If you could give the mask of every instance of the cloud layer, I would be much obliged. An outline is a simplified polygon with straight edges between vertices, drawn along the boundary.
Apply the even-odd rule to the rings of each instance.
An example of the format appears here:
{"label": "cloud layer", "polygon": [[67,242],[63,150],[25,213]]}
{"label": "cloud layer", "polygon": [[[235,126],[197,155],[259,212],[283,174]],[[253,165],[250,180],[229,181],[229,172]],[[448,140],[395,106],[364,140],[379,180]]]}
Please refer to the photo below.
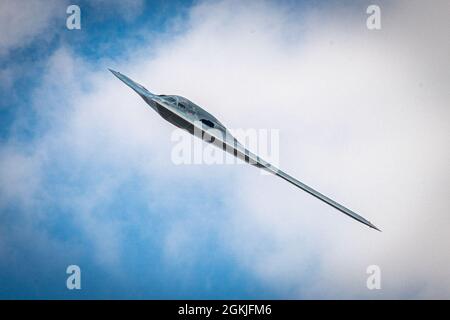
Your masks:
{"label": "cloud layer", "polygon": [[[134,246],[128,235],[133,231],[141,249],[151,247],[153,261],[141,262],[144,267],[164,268],[193,293],[197,285],[207,289],[208,276],[199,276],[198,269],[207,268],[208,261],[229,265],[255,277],[270,293],[268,297],[301,298],[448,298],[450,294],[449,213],[448,139],[449,133],[448,88],[450,80],[446,61],[450,51],[446,38],[448,5],[444,0],[429,4],[412,1],[382,5],[382,31],[368,31],[365,26],[366,13],[364,4],[340,6],[330,5],[294,7],[269,3],[207,2],[194,5],[186,20],[173,19],[172,31],[133,49],[127,59],[89,62],[62,45],[49,58],[42,82],[33,94],[30,109],[38,115],[36,134],[25,142],[13,136],[0,149],[0,208],[2,215],[0,257],[9,263],[17,253],[11,246],[31,240],[49,249],[32,253],[38,257],[52,253],[63,261],[80,258],[85,245],[89,246],[99,268],[112,268],[113,277],[120,278],[129,265],[123,259],[126,249]],[[280,166],[289,173],[368,218],[384,231],[380,234],[358,224],[276,177],[263,175],[250,166],[176,166],[170,162],[172,127],[147,108],[144,102],[110,74],[105,67],[113,67],[141,83],[154,92],[183,95],[202,106],[232,128],[280,129]],[[378,264],[382,271],[382,291],[366,289],[366,266]],[[71,222],[71,232],[55,236],[59,219]],[[20,235],[17,226],[25,226],[27,231]],[[214,281],[212,291],[222,288]],[[133,287],[124,278],[124,288]],[[78,234],[87,237],[80,242]]]}

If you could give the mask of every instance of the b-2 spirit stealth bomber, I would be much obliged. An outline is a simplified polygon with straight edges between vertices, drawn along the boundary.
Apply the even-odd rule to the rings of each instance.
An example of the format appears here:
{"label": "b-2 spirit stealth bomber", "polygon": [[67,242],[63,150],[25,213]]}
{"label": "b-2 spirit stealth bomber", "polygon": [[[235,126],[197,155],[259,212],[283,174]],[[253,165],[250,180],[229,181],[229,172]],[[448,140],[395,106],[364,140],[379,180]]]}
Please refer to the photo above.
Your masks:
{"label": "b-2 spirit stealth bomber", "polygon": [[244,161],[278,176],[310,194],[352,218],[374,229],[380,231],[376,226],[361,216],[308,186],[265,161],[248,150],[235,139],[221,122],[212,115],[196,104],[183,97],[175,95],[157,95],[149,91],[144,87],[119,72],[109,69],[113,74],[131,88],[144,99],[145,102],[163,118],[174,125],[185,130],[194,135],[218,147]]}

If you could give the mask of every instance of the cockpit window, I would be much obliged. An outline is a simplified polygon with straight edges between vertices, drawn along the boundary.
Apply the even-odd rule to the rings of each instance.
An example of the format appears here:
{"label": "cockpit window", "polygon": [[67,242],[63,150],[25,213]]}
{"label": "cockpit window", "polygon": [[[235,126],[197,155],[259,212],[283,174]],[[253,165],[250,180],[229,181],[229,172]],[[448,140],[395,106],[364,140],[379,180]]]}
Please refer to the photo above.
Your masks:
{"label": "cockpit window", "polygon": [[204,119],[199,120],[204,124],[211,128],[214,128],[214,123],[211,121]]}
{"label": "cockpit window", "polygon": [[186,109],[186,106],[182,103],[178,103],[178,106],[182,109]]}
{"label": "cockpit window", "polygon": [[165,100],[166,100],[172,103],[176,103],[176,99],[172,97],[166,96],[164,96]]}

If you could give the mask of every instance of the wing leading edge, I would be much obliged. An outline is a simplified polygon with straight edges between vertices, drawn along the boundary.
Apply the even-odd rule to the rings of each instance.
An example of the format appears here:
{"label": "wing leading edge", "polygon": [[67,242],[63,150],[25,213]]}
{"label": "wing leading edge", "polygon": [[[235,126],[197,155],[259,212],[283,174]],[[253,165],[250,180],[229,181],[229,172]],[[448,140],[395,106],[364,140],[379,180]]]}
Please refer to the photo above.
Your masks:
{"label": "wing leading edge", "polygon": [[354,219],[376,230],[382,231],[369,221],[364,218],[353,211],[343,206],[331,199],[326,196],[303,183],[293,177],[278,169],[278,171],[273,173],[278,176],[294,185],[310,194],[345,214]]}
{"label": "wing leading edge", "polygon": [[[241,155],[238,157],[249,163],[265,170],[287,181],[306,192],[336,209],[359,222],[364,224],[376,230],[382,231],[372,223],[364,218],[353,211],[345,207],[333,200],[298,180],[286,173],[260,158],[246,149],[240,146],[236,147],[238,148],[234,148],[232,152],[236,153],[236,151]],[[225,140],[223,143],[227,143]],[[229,146],[230,148],[233,146]]]}

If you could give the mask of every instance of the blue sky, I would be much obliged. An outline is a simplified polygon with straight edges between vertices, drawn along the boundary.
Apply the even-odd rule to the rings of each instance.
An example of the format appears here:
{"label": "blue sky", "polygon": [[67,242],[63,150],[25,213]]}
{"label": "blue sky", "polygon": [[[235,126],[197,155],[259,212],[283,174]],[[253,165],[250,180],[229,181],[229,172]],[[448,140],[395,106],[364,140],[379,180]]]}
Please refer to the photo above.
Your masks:
{"label": "blue sky", "polygon": [[[25,209],[13,202],[2,204],[1,225],[4,233],[8,235],[7,245],[12,252],[2,263],[0,277],[0,297],[5,298],[241,298],[269,297],[267,289],[249,272],[237,266],[214,232],[200,227],[198,236],[201,242],[197,244],[200,255],[187,265],[180,264],[174,267],[163,263],[164,258],[159,237],[169,228],[170,220],[162,216],[152,221],[149,229],[144,232],[137,226],[154,211],[161,210],[167,216],[176,215],[178,211],[186,211],[186,207],[199,205],[195,192],[183,192],[184,201],[168,207],[150,207],[145,199],[150,196],[141,176],[126,177],[115,189],[110,191],[105,202],[95,206],[94,210],[100,215],[113,215],[125,225],[121,239],[121,262],[111,268],[101,266],[90,249],[90,240],[78,229],[71,216],[76,214],[78,208],[66,205],[65,198],[82,194],[94,184],[93,180],[107,178],[110,174],[109,169],[87,164],[81,176],[71,177],[67,171],[76,167],[77,163],[67,164],[71,159],[54,157],[44,164],[41,186],[43,190],[39,197],[49,197],[45,200]],[[106,59],[119,60],[132,54],[128,48],[139,46],[141,41],[151,41],[152,36],[167,33],[174,18],[183,19],[191,3],[187,1],[156,1],[139,4],[138,11],[122,17],[116,4],[86,2],[78,2],[82,12],[82,30],[70,31],[64,27],[67,15],[62,11],[54,19],[46,37],[39,35],[26,45],[11,49],[1,59],[1,68],[20,68],[13,78],[12,90],[1,90],[1,133],[3,143],[12,138],[23,147],[24,152],[33,152],[31,142],[44,133],[48,126],[28,107],[42,79],[50,57],[62,46],[93,66]],[[83,291],[68,291],[65,286],[66,275],[65,270],[69,264],[77,264],[82,268]],[[213,193],[206,192],[207,201],[201,200],[201,205],[206,212],[213,211],[216,217],[222,213],[220,198]],[[45,217],[26,226],[32,231],[23,230],[29,209],[35,215],[45,211]],[[42,247],[46,241],[58,242],[57,247]],[[133,222],[128,221],[128,212],[138,214]],[[37,101],[37,105],[45,105],[45,101]],[[157,190],[152,190],[153,196],[157,196]],[[40,230],[35,235],[34,229]]]}
{"label": "blue sky", "polygon": [[[155,1],[139,3],[136,11],[125,15],[120,14],[121,7],[113,3],[111,4],[87,1],[78,3],[83,8],[82,19],[82,29],[74,31],[68,30],[65,26],[68,15],[64,14],[55,15],[50,22],[51,26],[46,35],[37,35],[35,39],[26,45],[11,48],[6,55],[2,57],[1,64],[2,68],[16,66],[22,66],[19,73],[13,76],[14,85],[21,90],[22,97],[18,100],[16,91],[2,91],[2,100],[5,105],[1,108],[2,114],[2,136],[6,135],[15,117],[14,113],[18,108],[8,108],[5,103],[12,100],[18,104],[27,102],[26,97],[30,95],[34,87],[39,81],[48,59],[55,50],[62,46],[69,48],[85,59],[94,63],[101,59],[119,59],[130,54],[126,47],[135,46],[152,35],[165,32],[173,17],[183,17],[190,5],[190,1]],[[62,3],[57,6],[61,13],[67,7],[66,3]],[[44,11],[45,4],[41,3],[41,7]]]}
{"label": "blue sky", "polygon": [[[382,31],[368,32],[365,23],[367,2],[351,1],[296,2],[176,1],[81,1],[81,30],[65,29],[67,2],[36,0],[27,5],[13,1],[2,2],[0,15],[15,15],[12,20],[0,19],[2,28],[11,31],[0,39],[0,298],[250,298],[409,298],[448,297],[450,257],[446,249],[449,204],[445,191],[448,187],[446,139],[448,111],[445,92],[449,77],[444,67],[449,49],[441,34],[447,23],[442,17],[445,1],[431,8],[418,1],[380,2],[384,18]],[[117,69],[156,92],[188,96],[234,128],[280,129],[280,167],[366,216],[385,231],[380,235],[362,227],[274,177],[264,176],[250,166],[204,165],[175,165],[171,160],[173,128],[154,113],[138,97],[110,74],[107,68]],[[383,290],[371,291],[366,289],[366,266],[378,264],[383,271]],[[82,290],[66,289],[66,267],[72,264],[81,266]],[[424,14],[434,23],[418,26],[413,22]]]}

